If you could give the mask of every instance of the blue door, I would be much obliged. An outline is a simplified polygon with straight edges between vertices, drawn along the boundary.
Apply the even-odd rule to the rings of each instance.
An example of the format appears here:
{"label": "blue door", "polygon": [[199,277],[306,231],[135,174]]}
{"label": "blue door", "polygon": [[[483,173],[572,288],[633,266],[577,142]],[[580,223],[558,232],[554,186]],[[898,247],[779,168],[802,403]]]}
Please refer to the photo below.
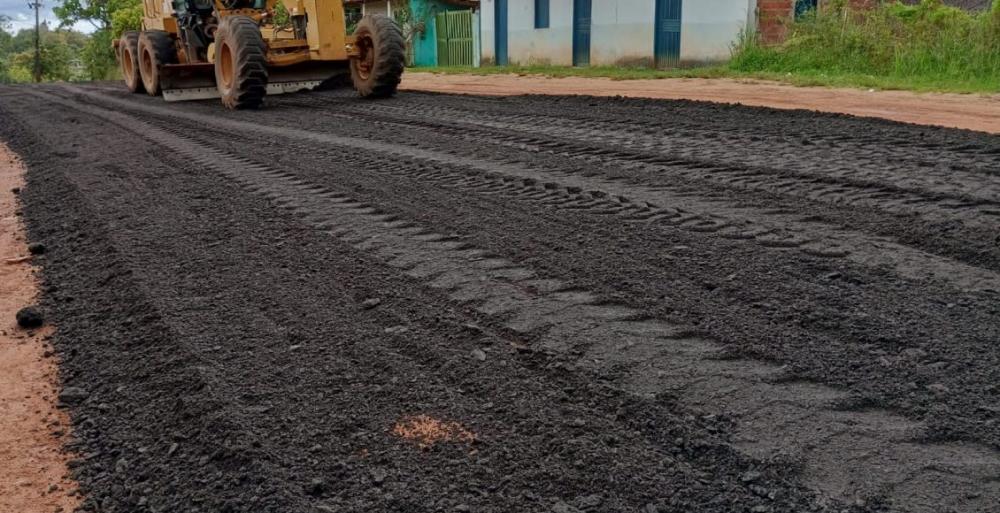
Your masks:
{"label": "blue door", "polygon": [[656,0],[656,10],[655,14],[656,28],[654,39],[654,46],[655,64],[657,68],[665,68],[676,67],[680,60],[681,24],[682,0]]}
{"label": "blue door", "polygon": [[573,66],[589,66],[590,62],[590,49],[591,15],[592,10],[591,0],[574,0],[573,21]]}
{"label": "blue door", "polygon": [[495,27],[495,57],[496,65],[501,66],[507,65],[509,63],[507,42],[508,38],[508,17],[507,0],[495,0],[495,11],[494,15]]}

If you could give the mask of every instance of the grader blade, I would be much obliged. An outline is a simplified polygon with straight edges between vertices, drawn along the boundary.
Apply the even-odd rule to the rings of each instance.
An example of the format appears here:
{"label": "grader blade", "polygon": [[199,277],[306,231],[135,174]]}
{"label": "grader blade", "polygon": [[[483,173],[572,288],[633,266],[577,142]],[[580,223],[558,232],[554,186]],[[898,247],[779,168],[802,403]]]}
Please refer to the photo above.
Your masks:
{"label": "grader blade", "polygon": [[[326,88],[341,82],[348,83],[349,69],[342,65],[318,62],[309,62],[293,66],[270,68],[268,78],[267,95],[277,95]],[[198,100],[220,98],[220,94],[215,81],[214,64],[195,64],[193,65],[168,65],[162,67],[170,77],[163,85],[163,99],[168,102]]]}
{"label": "grader blade", "polygon": [[[182,89],[163,89],[163,97],[165,101],[170,102],[211,99],[220,98],[220,94],[217,87],[213,86],[209,87],[198,87]],[[267,95],[276,95],[304,91],[314,90],[322,85],[324,81],[310,81],[268,83],[267,87]]]}
{"label": "grader blade", "polygon": [[[210,63],[194,63],[190,64],[174,64],[162,65],[159,71],[163,97],[167,101],[175,101],[201,99],[218,98],[214,75],[214,65]],[[215,94],[209,94],[210,90]]]}

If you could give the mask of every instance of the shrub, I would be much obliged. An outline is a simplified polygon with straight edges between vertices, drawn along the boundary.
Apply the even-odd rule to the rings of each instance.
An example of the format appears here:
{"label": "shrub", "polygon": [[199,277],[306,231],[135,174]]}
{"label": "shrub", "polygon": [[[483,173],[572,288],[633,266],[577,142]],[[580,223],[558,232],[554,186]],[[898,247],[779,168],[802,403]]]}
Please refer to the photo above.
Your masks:
{"label": "shrub", "polygon": [[858,11],[852,10],[842,0],[826,2],[820,11],[812,12],[789,24],[787,41],[779,45],[764,45],[752,33],[743,36],[734,48],[730,68],[743,72],[758,72],[869,75],[873,77],[949,82],[975,82],[993,90],[1000,89],[1000,0],[995,0],[990,10],[980,13],[972,13],[946,6],[939,0],[923,0],[918,4],[885,3],[871,9]]}

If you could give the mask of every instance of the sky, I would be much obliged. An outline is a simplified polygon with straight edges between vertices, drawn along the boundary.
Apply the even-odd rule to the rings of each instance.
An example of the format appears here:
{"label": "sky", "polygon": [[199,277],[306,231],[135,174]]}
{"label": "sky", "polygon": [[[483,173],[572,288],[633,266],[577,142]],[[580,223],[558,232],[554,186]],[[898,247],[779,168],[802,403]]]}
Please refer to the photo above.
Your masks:
{"label": "sky", "polygon": [[[34,24],[34,10],[28,7],[29,0],[0,0],[0,15],[8,16],[11,20],[11,27],[14,33],[23,28],[33,28]],[[51,8],[55,5],[61,5],[61,0],[42,0],[42,8],[40,12],[40,17],[43,21],[48,19],[50,27],[55,28],[58,24],[58,20],[52,12]],[[92,32],[94,29],[92,25],[86,22],[75,24],[74,29],[86,32]]]}

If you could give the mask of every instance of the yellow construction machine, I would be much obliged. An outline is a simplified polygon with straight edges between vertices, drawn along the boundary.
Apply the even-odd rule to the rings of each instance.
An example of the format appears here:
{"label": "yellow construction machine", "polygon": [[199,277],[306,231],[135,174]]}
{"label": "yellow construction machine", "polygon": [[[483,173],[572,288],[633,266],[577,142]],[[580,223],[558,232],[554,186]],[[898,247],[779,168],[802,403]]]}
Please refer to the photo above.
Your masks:
{"label": "yellow construction machine", "polygon": [[131,92],[162,96],[168,101],[221,97],[223,104],[230,109],[259,107],[266,95],[313,89],[346,81],[347,75],[362,97],[385,97],[394,94],[401,78],[405,58],[404,39],[398,26],[390,18],[380,15],[363,16],[352,34],[348,35],[342,0],[144,0],[142,30],[126,32],[113,44],[126,85]]}

